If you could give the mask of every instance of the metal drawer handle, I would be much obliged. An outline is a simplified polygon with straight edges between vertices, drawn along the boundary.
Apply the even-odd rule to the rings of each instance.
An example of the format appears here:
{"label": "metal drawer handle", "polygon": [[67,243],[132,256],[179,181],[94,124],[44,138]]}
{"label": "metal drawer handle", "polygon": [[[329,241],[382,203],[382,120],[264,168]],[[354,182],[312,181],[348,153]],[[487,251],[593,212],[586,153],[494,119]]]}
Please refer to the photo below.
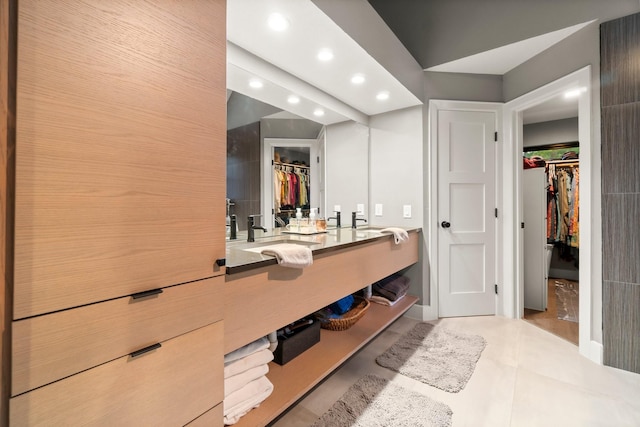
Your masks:
{"label": "metal drawer handle", "polygon": [[131,358],[134,358],[146,353],[152,351],[161,347],[161,343],[157,343],[152,345],[151,345],[142,349],[135,351],[129,354]]}
{"label": "metal drawer handle", "polygon": [[154,289],[141,292],[132,294],[131,296],[134,300],[151,296],[163,293],[163,290],[159,288],[160,289]]}

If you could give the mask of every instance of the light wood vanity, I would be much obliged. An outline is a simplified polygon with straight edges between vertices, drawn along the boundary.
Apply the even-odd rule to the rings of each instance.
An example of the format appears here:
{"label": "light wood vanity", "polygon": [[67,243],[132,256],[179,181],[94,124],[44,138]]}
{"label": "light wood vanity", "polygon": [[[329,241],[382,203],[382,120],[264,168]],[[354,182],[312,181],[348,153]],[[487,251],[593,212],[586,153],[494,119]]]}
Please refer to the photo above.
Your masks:
{"label": "light wood vanity", "polygon": [[[225,338],[223,343],[226,354],[260,337],[264,336],[341,298],[417,262],[420,230],[409,231],[409,241],[396,245],[391,235],[361,234],[346,228],[340,232],[344,242],[318,241],[312,266],[300,270],[281,267],[273,264],[227,275],[224,290]],[[320,342],[284,366],[271,363],[268,377],[274,385],[274,392],[268,399],[241,419],[237,426],[264,426],[273,420],[405,312],[417,301],[417,297],[407,296],[391,308],[372,303],[365,316],[347,331],[334,331],[322,330]],[[326,236],[326,240],[332,240],[332,236]]]}

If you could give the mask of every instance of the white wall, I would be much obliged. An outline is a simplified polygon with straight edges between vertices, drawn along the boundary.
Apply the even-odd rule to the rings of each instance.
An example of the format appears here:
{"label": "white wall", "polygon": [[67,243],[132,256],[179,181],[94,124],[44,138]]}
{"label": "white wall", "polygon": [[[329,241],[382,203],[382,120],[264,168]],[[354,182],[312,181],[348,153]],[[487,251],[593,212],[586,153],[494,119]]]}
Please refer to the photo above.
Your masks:
{"label": "white wall", "polygon": [[351,219],[351,212],[356,211],[356,204],[360,203],[365,204],[365,218],[368,214],[369,184],[369,127],[355,122],[345,122],[326,126],[326,156],[326,197],[327,203],[326,208],[327,212],[320,213],[325,217],[333,216],[333,205],[340,205],[342,214],[342,226],[349,226]]}
{"label": "white wall", "polygon": [[[423,227],[423,177],[424,171],[422,159],[423,139],[422,106],[377,115],[371,117],[369,125],[370,131],[370,208],[369,217],[372,225],[390,225]],[[411,205],[412,211],[412,218],[403,218],[403,205]],[[376,204],[382,204],[383,210],[383,216],[375,216],[374,208]]]}

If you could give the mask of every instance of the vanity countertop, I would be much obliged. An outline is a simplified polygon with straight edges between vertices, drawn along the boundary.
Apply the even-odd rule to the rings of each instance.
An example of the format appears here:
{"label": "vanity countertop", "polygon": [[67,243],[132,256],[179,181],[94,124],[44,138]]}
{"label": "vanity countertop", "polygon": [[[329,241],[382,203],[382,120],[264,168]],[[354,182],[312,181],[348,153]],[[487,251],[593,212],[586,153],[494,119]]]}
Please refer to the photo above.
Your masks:
{"label": "vanity countertop", "polygon": [[[326,233],[308,234],[296,234],[283,232],[282,229],[275,229],[265,232],[257,230],[255,242],[246,242],[246,233],[238,233],[238,240],[226,240],[226,274],[233,274],[270,265],[277,265],[275,257],[261,254],[259,248],[265,246],[281,243],[293,243],[298,242],[310,248],[314,255],[367,243],[379,239],[393,239],[393,233],[380,233],[384,226],[371,226],[354,229],[350,228],[328,229]],[[420,232],[422,228],[416,227],[399,227],[409,232]]]}

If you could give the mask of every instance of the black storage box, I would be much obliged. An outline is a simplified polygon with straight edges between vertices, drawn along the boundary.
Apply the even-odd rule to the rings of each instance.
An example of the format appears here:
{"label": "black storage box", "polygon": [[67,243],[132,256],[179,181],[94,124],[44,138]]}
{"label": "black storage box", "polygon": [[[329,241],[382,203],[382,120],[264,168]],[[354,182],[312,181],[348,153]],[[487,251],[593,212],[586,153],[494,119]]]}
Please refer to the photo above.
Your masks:
{"label": "black storage box", "polygon": [[297,330],[291,335],[287,335],[285,339],[279,335],[278,340],[278,345],[274,353],[274,362],[280,365],[284,365],[320,341],[320,321],[314,320],[312,324]]}

